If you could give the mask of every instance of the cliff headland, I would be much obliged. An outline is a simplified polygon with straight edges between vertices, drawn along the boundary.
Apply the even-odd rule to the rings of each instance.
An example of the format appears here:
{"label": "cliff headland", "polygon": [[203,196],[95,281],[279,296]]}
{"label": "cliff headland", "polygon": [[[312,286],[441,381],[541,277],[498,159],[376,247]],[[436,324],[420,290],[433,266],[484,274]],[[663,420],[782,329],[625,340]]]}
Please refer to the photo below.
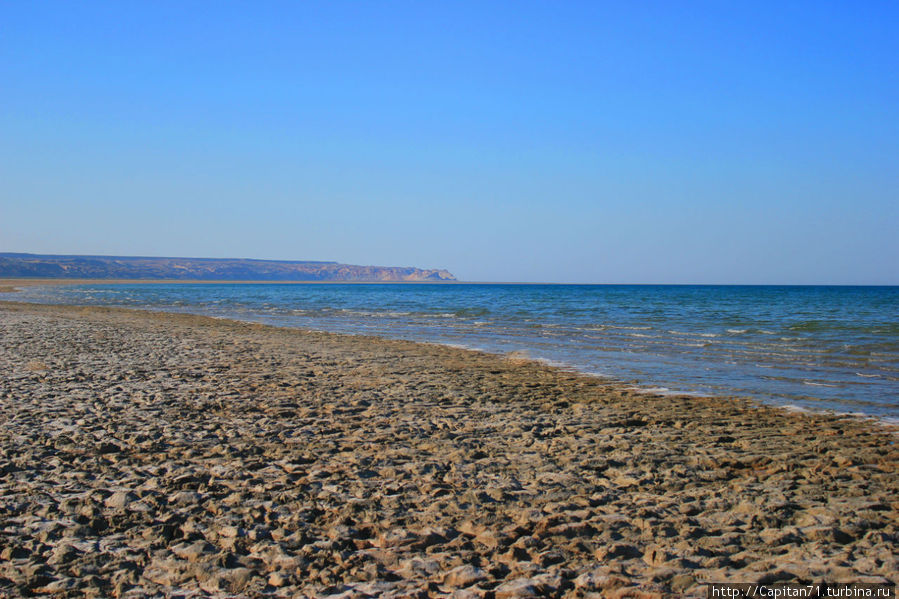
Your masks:
{"label": "cliff headland", "polygon": [[0,253],[0,278],[120,279],[220,280],[285,281],[419,282],[432,281],[456,281],[455,276],[445,270],[408,267],[354,265],[323,261],[288,261],[243,259],[64,255],[45,255],[18,253]]}

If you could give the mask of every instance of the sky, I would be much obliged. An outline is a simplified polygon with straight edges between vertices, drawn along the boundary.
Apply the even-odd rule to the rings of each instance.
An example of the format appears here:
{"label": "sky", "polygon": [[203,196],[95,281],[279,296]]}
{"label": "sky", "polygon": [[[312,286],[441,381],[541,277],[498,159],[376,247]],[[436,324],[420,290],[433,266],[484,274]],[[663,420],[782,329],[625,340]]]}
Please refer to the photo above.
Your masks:
{"label": "sky", "polygon": [[0,2],[0,252],[302,259],[446,269],[466,280],[596,283],[899,284],[899,4],[893,1],[725,2],[548,2],[196,2]]}

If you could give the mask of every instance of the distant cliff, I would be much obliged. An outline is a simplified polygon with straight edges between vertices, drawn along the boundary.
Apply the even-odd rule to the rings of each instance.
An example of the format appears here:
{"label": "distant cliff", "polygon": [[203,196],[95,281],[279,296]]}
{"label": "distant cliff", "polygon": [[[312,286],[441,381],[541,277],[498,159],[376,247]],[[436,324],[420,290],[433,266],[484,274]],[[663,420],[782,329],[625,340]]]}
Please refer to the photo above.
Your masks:
{"label": "distant cliff", "polygon": [[422,269],[411,267],[391,267],[348,265],[335,262],[233,259],[144,257],[49,255],[14,253],[0,253],[0,277],[17,278],[148,279],[209,280],[310,281],[378,281],[391,282],[414,281],[455,281],[455,277],[446,270]]}

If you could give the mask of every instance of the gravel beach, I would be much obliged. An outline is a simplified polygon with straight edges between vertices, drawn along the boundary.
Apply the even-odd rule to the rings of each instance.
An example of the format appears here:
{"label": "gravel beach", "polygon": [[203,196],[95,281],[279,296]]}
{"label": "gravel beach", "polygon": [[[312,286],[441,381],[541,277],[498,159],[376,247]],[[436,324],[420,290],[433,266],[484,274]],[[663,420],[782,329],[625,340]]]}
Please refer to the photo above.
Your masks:
{"label": "gravel beach", "polygon": [[705,582],[899,582],[899,437],[895,428],[847,417],[794,413],[737,399],[655,396],[524,360],[426,344],[291,330],[187,315],[0,302],[0,598],[49,594],[97,597],[541,597],[629,597],[706,596]]}

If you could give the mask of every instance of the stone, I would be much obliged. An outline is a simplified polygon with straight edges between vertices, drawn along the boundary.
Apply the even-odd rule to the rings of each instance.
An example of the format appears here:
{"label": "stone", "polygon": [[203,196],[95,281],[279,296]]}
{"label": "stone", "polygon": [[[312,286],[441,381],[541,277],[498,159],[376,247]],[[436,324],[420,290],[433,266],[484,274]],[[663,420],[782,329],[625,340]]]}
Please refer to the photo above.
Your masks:
{"label": "stone", "polygon": [[525,578],[520,578],[502,584],[495,589],[494,594],[495,599],[506,599],[539,597],[538,585],[533,580]]}
{"label": "stone", "polygon": [[125,508],[132,502],[137,500],[137,496],[133,493],[129,491],[120,491],[114,493],[104,501],[104,505],[108,508],[120,510]]}
{"label": "stone", "polygon": [[479,568],[469,565],[462,565],[451,570],[443,577],[443,584],[450,587],[457,588],[468,587],[487,578],[486,573]]}

